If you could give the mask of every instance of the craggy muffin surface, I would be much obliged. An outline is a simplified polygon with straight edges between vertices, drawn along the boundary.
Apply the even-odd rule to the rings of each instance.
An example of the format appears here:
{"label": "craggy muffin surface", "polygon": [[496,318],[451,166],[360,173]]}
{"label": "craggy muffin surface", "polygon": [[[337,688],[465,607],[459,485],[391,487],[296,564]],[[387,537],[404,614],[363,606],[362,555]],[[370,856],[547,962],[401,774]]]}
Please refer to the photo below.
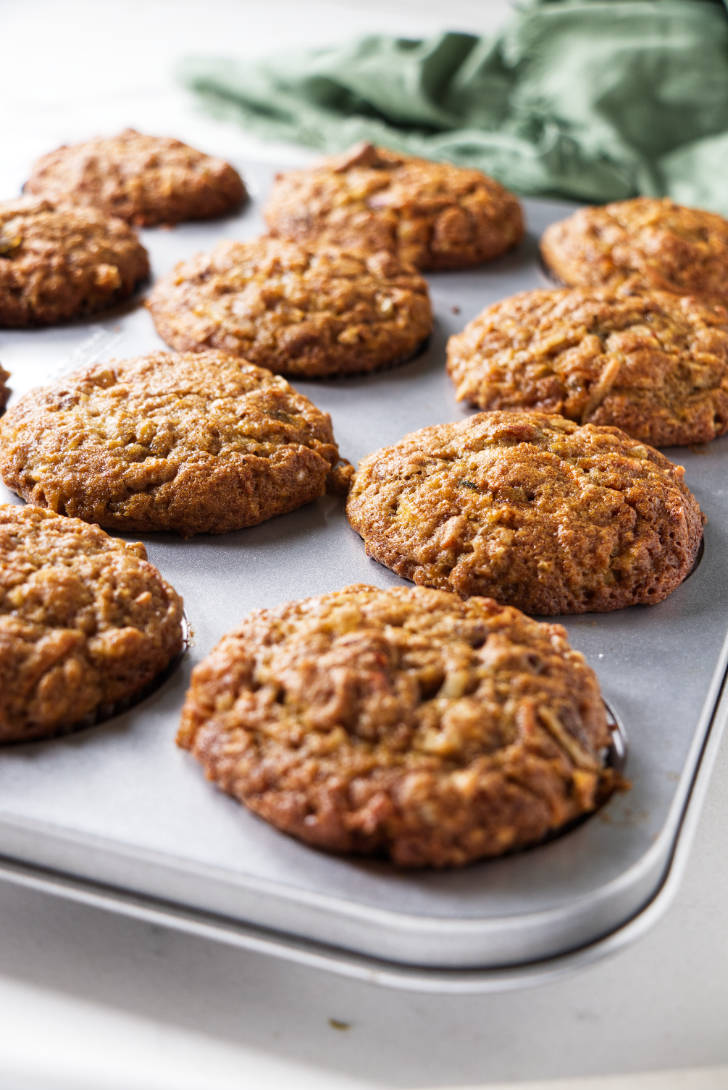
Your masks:
{"label": "craggy muffin surface", "polygon": [[62,733],[111,712],[143,691],[183,648],[182,600],[147,560],[144,545],[111,538],[97,527],[35,507],[0,505],[0,742],[36,739]]}
{"label": "craggy muffin surface", "polygon": [[0,419],[0,471],[7,486],[31,502],[108,527],[138,531],[171,530],[186,536],[202,532],[217,533],[243,528],[291,510],[322,495],[338,455],[329,417],[277,375],[212,350],[196,354],[156,353],[133,360],[99,364],[27,394]]}
{"label": "craggy muffin surface", "polygon": [[548,615],[612,610],[639,603],[656,603],[668,596],[689,573],[695,561],[702,536],[703,514],[683,480],[684,471],[657,451],[610,427],[580,426],[559,416],[534,412],[493,411],[458,422],[421,429],[362,460],[346,505],[350,523],[363,539],[369,556],[414,582],[467,595],[488,595],[533,614]]}
{"label": "craggy muffin surface", "polygon": [[167,344],[184,351],[214,347],[275,371],[291,375],[317,376],[368,371],[408,359],[427,338],[432,328],[432,315],[426,281],[390,253],[369,254],[328,249],[311,250],[297,243],[263,237],[249,242],[222,242],[209,254],[201,254],[179,263],[167,277],[155,285],[148,303],[156,328]]}
{"label": "craggy muffin surface", "polygon": [[548,227],[542,236],[541,251],[545,262],[564,285],[616,288],[624,284],[635,290],[647,289],[700,296],[707,302],[728,305],[728,220],[715,213],[681,206],[666,198],[640,197],[601,206],[581,208],[566,219]]}
{"label": "craggy muffin surface", "polygon": [[706,442],[728,431],[728,311],[690,297],[661,292],[615,293],[576,288],[568,290],[524,292],[487,308],[448,343],[448,371],[456,386],[457,397],[484,409],[533,409],[558,413],[578,422],[618,426],[633,437],[658,446],[681,445]]}
{"label": "craggy muffin surface", "polygon": [[266,208],[266,220],[273,233],[287,238],[347,248],[391,251],[404,261],[422,269],[446,269],[473,266],[502,254],[520,241],[524,233],[523,216],[519,202],[507,189],[478,171],[403,155],[364,143],[339,156],[327,158],[315,166],[278,175]]}
{"label": "craggy muffin surface", "polygon": [[534,843],[602,802],[615,786],[615,775],[603,765],[610,735],[596,678],[581,655],[570,648],[562,626],[541,624],[488,598],[469,598],[422,588],[381,589],[358,584],[326,595],[252,613],[194,670],[177,742],[194,753],[213,782],[274,825],[314,846],[335,851],[385,854],[404,866],[453,866]]}
{"label": "craggy muffin surface", "polygon": [[205,154],[175,139],[148,135],[127,128],[115,137],[93,139],[79,144],[62,146],[42,156],[34,165],[24,190],[54,200],[95,207],[136,225],[145,226],[220,216],[237,208],[248,196],[238,172],[228,163]]}
{"label": "craggy muffin surface", "polygon": [[149,276],[149,256],[132,229],[124,222],[95,209],[73,207],[31,197],[0,202],[0,327],[25,327],[53,324],[95,313],[129,297],[137,285]]}

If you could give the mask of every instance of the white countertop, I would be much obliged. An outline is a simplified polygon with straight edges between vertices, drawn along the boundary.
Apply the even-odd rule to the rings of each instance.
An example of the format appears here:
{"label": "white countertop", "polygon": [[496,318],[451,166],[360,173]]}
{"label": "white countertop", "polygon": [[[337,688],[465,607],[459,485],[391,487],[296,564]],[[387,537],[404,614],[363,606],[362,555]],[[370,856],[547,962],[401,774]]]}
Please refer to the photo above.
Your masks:
{"label": "white countertop", "polygon": [[[728,823],[728,737],[722,746],[683,882],[671,908],[647,936],[612,957],[551,984],[496,995],[436,997],[388,991],[0,883],[0,1088],[7,1090],[228,1090],[243,1087],[452,1087],[530,1084],[618,1089],[698,1090],[728,1087],[728,948],[725,920],[728,903],[725,833]],[[260,54],[273,49],[315,44],[378,29],[414,36],[446,27],[482,31],[498,24],[509,4],[454,0],[444,8],[431,0],[360,3],[208,0],[204,5],[178,0],[113,5],[89,1],[0,0],[0,193],[16,193],[34,156],[64,141],[129,125],[177,136],[234,159],[304,160],[310,154],[302,149],[262,144],[235,127],[206,119],[170,79],[170,64],[185,52]]]}

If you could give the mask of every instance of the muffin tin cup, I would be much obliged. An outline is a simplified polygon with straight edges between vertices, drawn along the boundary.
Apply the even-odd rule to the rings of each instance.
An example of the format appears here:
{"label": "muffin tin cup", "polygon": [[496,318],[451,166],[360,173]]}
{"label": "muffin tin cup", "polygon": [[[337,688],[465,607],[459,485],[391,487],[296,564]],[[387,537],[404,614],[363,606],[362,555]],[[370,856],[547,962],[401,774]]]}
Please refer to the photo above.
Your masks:
{"label": "muffin tin cup", "polygon": [[[327,496],[288,515],[237,533],[182,539],[163,534],[143,536],[151,560],[183,597],[193,634],[187,654],[163,685],[133,707],[100,725],[54,740],[9,747],[0,754],[0,873],[13,880],[211,937],[383,984],[432,991],[484,991],[530,984],[606,954],[643,932],[666,906],[679,880],[728,708],[721,694],[728,659],[727,624],[728,489],[725,485],[728,438],[704,447],[665,451],[686,468],[686,480],[707,515],[704,556],[690,578],[661,605],[563,618],[571,642],[597,671],[605,700],[628,738],[625,775],[634,785],[588,818],[538,847],[457,870],[402,871],[382,861],[324,855],[278,832],[208,784],[191,756],[175,747],[174,738],[191,668],[250,610],[362,582],[385,587],[404,582],[366,557],[359,537],[346,523],[341,497]],[[483,307],[518,291],[544,286],[536,246],[543,227],[573,211],[572,203],[525,201],[529,235],[516,251],[472,271],[428,274],[437,325],[426,350],[408,363],[385,371],[339,379],[291,380],[294,386],[331,414],[342,455],[353,461],[415,429],[461,418],[472,411],[456,402],[445,368],[446,337],[462,329]],[[0,331],[0,360],[11,373],[12,400],[31,387],[96,360],[135,356],[162,346],[148,314],[142,309],[107,314],[93,322],[32,331]],[[225,238],[252,238],[262,230],[261,207],[274,172],[269,166],[241,165],[254,199],[239,217],[142,233],[158,278],[178,261]]]}

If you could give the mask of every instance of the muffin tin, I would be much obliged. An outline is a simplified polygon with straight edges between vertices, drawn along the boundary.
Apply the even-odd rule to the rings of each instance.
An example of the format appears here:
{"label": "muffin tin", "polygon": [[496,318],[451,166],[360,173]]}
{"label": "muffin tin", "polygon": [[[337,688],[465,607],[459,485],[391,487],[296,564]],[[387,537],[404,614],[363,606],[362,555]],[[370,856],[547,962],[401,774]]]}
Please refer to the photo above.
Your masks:
{"label": "muffin tin", "polygon": [[[721,695],[728,657],[726,630],[728,503],[728,437],[705,447],[666,451],[687,468],[687,482],[708,516],[703,557],[688,580],[661,605],[565,619],[571,643],[583,652],[599,676],[605,699],[628,739],[626,772],[633,790],[613,798],[600,812],[538,848],[454,871],[400,871],[383,862],[326,856],[278,833],[204,781],[194,760],[173,745],[178,717],[192,666],[249,610],[363,581],[386,587],[403,581],[365,557],[362,543],[345,521],[342,499],[332,496],[246,531],[185,541],[165,534],[144,538],[151,560],[183,596],[192,634],[189,649],[175,671],[140,703],[104,723],[53,741],[6,747],[0,755],[0,874],[17,881],[227,941],[394,986],[443,991],[479,991],[509,987],[553,975],[609,951],[643,931],[667,903],[677,884],[728,708]],[[568,214],[574,206],[550,201],[525,201],[529,235],[518,250],[471,272],[428,274],[437,326],[426,350],[408,364],[369,376],[292,383],[332,416],[340,450],[352,461],[420,426],[462,418],[470,411],[457,404],[444,367],[446,340],[491,301],[547,283],[538,263],[537,240],[545,225]],[[126,308],[95,321],[36,331],[0,331],[0,360],[11,373],[12,396],[88,362],[138,355],[162,345],[144,308]],[[273,172],[268,166],[241,164],[254,199],[241,215],[228,220],[142,232],[158,277],[177,261],[228,237],[250,238],[262,231],[261,209]],[[15,499],[0,487],[2,501]]]}

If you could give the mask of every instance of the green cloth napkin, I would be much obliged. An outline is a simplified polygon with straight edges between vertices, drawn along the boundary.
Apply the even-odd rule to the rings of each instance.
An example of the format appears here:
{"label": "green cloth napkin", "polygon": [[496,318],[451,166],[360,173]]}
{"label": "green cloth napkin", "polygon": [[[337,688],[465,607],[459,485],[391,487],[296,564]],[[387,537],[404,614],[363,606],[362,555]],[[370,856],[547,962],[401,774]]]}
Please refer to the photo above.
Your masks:
{"label": "green cloth napkin", "polygon": [[341,45],[255,62],[225,58],[189,58],[181,64],[180,77],[218,115],[233,117],[258,134],[334,151],[363,139],[424,156],[479,167],[519,193],[567,197],[598,202],[639,194],[666,194],[682,202],[728,213],[728,19],[723,3],[713,0],[542,0],[516,11],[501,32],[488,38],[453,31],[417,41],[375,34]]}

